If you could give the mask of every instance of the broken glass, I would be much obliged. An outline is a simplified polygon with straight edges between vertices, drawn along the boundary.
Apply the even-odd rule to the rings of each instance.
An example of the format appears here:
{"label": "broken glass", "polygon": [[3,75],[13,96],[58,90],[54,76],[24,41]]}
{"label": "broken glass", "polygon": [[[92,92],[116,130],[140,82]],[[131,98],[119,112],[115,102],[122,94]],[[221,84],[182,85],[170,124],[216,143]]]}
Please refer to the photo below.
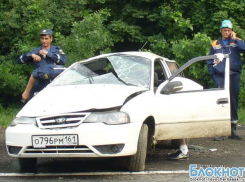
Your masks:
{"label": "broken glass", "polygon": [[149,89],[150,85],[150,76],[151,64],[150,60],[141,57],[125,55],[115,55],[107,57],[108,65],[111,64],[113,72],[108,71],[104,68],[105,73],[100,75],[95,73],[96,64],[101,66],[100,61],[96,60],[94,61],[95,65],[93,65],[94,72],[90,69],[84,64],[80,62],[76,63],[65,71],[60,75],[50,84],[51,86],[66,85],[92,84],[122,84],[134,86],[144,87]]}

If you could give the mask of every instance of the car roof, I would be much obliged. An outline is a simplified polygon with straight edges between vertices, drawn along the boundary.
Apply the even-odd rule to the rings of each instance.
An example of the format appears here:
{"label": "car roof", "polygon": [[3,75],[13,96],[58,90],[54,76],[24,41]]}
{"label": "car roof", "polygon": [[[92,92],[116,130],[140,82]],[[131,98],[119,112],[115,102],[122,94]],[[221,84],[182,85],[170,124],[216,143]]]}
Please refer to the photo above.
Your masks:
{"label": "car roof", "polygon": [[132,51],[127,51],[129,52],[119,52],[111,53],[103,54],[93,57],[92,57],[88,59],[80,61],[82,62],[86,61],[84,62],[90,61],[94,59],[97,59],[110,56],[113,55],[123,54],[128,55],[138,56],[147,58],[153,61],[154,60],[157,58],[164,58],[164,59],[169,61],[169,59],[158,55],[150,52],[133,51]]}

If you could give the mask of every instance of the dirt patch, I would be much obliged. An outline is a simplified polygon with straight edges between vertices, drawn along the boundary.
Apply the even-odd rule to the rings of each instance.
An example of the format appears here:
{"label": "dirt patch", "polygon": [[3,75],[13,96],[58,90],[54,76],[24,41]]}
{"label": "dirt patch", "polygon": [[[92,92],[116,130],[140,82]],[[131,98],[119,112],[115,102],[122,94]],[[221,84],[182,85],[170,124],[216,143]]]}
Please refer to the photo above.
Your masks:
{"label": "dirt patch", "polygon": [[203,147],[204,148],[200,150],[196,150],[190,149],[191,155],[194,158],[198,158],[202,157],[207,156],[210,158],[224,157],[229,156],[244,156],[244,162],[245,160],[245,125],[239,125],[237,132],[243,139],[242,140],[238,140],[230,139],[219,141],[214,141],[214,138],[207,138],[191,139],[188,146],[195,145]]}

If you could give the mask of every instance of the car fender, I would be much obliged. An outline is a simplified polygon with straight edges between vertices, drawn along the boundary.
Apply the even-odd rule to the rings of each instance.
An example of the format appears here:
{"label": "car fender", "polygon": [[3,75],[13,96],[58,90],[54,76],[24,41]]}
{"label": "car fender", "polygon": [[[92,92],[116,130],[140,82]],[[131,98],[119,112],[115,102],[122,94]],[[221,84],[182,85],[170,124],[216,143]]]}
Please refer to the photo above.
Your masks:
{"label": "car fender", "polygon": [[149,116],[153,116],[154,114],[154,110],[152,106],[153,106],[154,102],[154,93],[150,92],[151,91],[147,91],[135,97],[127,102],[122,106],[121,111],[128,113],[130,117],[130,121],[133,122],[139,122],[142,124]]}

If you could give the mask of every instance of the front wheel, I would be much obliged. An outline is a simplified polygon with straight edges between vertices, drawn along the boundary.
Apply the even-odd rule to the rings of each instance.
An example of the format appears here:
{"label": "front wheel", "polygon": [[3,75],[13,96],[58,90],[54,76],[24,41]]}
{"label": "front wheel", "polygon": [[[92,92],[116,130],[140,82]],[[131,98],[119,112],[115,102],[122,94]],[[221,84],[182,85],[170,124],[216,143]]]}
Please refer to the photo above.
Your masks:
{"label": "front wheel", "polygon": [[37,158],[18,158],[18,162],[21,168],[24,169],[32,169],[36,167],[37,163]]}
{"label": "front wheel", "polygon": [[128,169],[131,171],[143,171],[145,168],[145,161],[147,152],[148,134],[148,125],[144,124],[143,124],[140,131],[138,142],[137,151],[135,155],[129,157],[129,162]]}

